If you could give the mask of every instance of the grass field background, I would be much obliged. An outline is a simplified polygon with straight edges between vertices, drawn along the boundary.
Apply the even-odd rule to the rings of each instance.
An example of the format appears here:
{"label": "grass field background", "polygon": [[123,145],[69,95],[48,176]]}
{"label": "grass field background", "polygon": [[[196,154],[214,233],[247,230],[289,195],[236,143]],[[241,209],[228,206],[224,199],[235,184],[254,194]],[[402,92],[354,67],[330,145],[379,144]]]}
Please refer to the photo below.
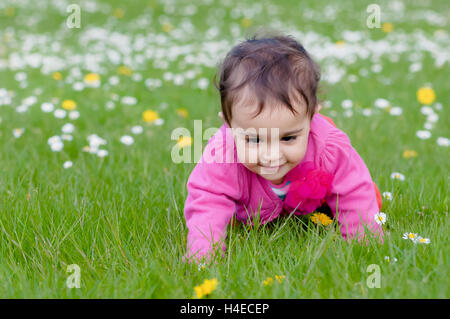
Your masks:
{"label": "grass field background", "polygon": [[[449,298],[448,204],[449,70],[449,8],[446,1],[377,1],[381,11],[381,28],[367,28],[368,1],[213,1],[126,1],[20,1],[4,0],[0,5],[0,296],[6,298],[193,298],[194,288],[206,279],[217,278],[219,286],[210,294],[210,298]],[[170,155],[178,141],[170,139],[172,130],[184,126],[193,132],[193,120],[203,120],[203,128],[221,126],[218,116],[220,100],[212,81],[218,64],[230,48],[262,25],[295,36],[322,66],[321,98],[324,114],[330,116],[348,136],[368,167],[381,192],[391,192],[392,200],[384,199],[382,210],[387,216],[384,245],[348,243],[336,235],[332,225],[324,229],[301,218],[279,219],[266,226],[229,228],[226,259],[202,269],[180,261],[185,252],[187,231],[183,214],[187,179],[195,164],[174,164]],[[81,271],[81,289],[69,289],[66,285],[69,264],[78,264]],[[66,22],[71,13],[66,10],[70,3],[78,4],[81,10],[80,28],[68,28]],[[367,267],[372,264],[380,265],[381,288],[369,288]],[[92,149],[86,152],[92,133],[107,142],[99,147],[108,153],[103,158]],[[430,103],[419,102],[416,92],[423,87],[430,87],[436,96]],[[417,244],[402,236],[410,232],[429,239],[429,244]],[[64,145],[59,151],[52,150],[49,139],[59,135]],[[263,281],[276,275],[286,277],[267,286]],[[158,113],[159,122],[144,116],[148,110]],[[120,141],[124,135],[132,136],[134,142],[129,146]],[[404,181],[390,178],[395,171],[404,174]],[[73,100],[77,107],[63,106],[64,100]],[[430,138],[422,139],[420,131],[429,131]],[[55,117],[61,110],[67,111],[64,118]],[[69,160],[73,166],[63,168]]]}

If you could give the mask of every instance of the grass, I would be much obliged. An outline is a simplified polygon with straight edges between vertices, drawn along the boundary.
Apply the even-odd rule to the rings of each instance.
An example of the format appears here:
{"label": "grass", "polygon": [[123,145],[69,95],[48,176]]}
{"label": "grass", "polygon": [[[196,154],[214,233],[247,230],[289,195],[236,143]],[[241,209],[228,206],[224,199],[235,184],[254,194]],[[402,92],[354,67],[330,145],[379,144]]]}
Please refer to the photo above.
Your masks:
{"label": "grass", "polygon": [[[91,10],[86,2],[80,1],[83,22],[81,29],[66,29],[66,12],[51,5],[40,7],[32,1],[22,4],[6,0],[0,6],[0,61],[27,52],[24,38],[30,35],[43,36],[28,52],[60,57],[65,63],[59,69],[63,79],[59,81],[29,65],[16,68],[0,66],[0,86],[14,93],[11,105],[0,105],[0,296],[7,298],[193,298],[195,287],[206,279],[217,278],[219,283],[211,298],[448,298],[448,228],[448,148],[436,145],[437,136],[448,137],[448,61],[439,68],[430,52],[417,49],[414,36],[418,28],[436,45],[448,48],[448,9],[445,1],[431,1],[427,8],[418,1],[405,1],[405,15],[396,15],[387,2],[380,2],[383,12],[382,21],[393,21],[394,31],[389,34],[364,27],[367,1],[341,7],[317,1],[282,1],[263,5],[260,13],[253,15],[250,2],[235,6],[235,1],[222,2],[205,1],[191,17],[182,13],[188,2],[179,1],[173,6],[156,1],[98,2],[106,12]],[[212,84],[204,91],[195,85],[199,78],[211,79],[227,45],[215,54],[200,56],[200,65],[184,63],[184,54],[172,59],[164,55],[159,60],[170,60],[168,69],[157,68],[153,56],[140,63],[136,56],[166,45],[145,42],[143,49],[134,48],[126,59],[126,39],[148,34],[168,36],[169,46],[193,45],[193,56],[202,51],[203,42],[229,41],[229,45],[243,39],[246,31],[241,22],[246,15],[252,20],[251,28],[280,21],[284,28],[315,32],[333,43],[341,39],[343,30],[361,31],[366,38],[377,41],[405,34],[404,44],[409,48],[398,54],[399,60],[392,63],[390,54],[382,54],[378,62],[361,58],[349,64],[331,58],[319,62],[325,70],[330,62],[346,69],[347,73],[337,84],[322,82],[321,100],[330,100],[332,107],[323,109],[349,137],[368,167],[381,192],[393,192],[393,201],[384,200],[382,209],[388,216],[384,245],[372,243],[366,246],[346,242],[336,234],[334,226],[321,229],[304,218],[280,218],[267,225],[228,227],[226,258],[202,270],[180,261],[185,252],[187,231],[183,214],[187,179],[195,164],[174,164],[169,157],[174,143],[170,134],[175,127],[193,128],[193,119],[203,119],[203,128],[219,125],[219,97]],[[425,123],[415,91],[428,83],[435,89],[437,99],[443,106],[429,140],[419,140],[415,134]],[[40,105],[54,99],[57,107],[63,99],[75,99],[80,116],[78,120],[60,119],[41,111]],[[143,82],[148,78],[163,78],[165,72],[179,73],[195,69],[196,77],[179,86],[166,80],[161,87],[149,90]],[[88,135],[96,133],[107,141],[108,157],[102,158],[82,151]],[[61,127],[68,122],[74,123],[73,141],[65,142],[62,152],[52,152],[47,142],[49,137],[61,134]],[[75,91],[71,85],[89,72],[98,72],[101,77],[101,87]],[[195,31],[179,39],[163,31],[161,25],[167,19],[176,31],[183,22],[191,21]],[[123,34],[123,38],[101,37],[86,44],[79,39],[95,33],[85,31],[92,26]],[[67,267],[75,263],[81,268],[81,289],[67,289]],[[398,118],[372,106],[377,98],[384,98],[404,109]],[[381,288],[368,288],[366,281],[370,275],[366,268],[373,263],[380,266]],[[155,109],[165,121],[161,127],[142,122],[142,111]],[[118,140],[135,125],[142,125],[145,133],[134,136],[135,143],[127,147]],[[444,25],[410,17],[426,9],[445,19]],[[77,64],[72,56],[97,54],[103,59],[97,71],[86,60]],[[429,245],[416,245],[402,238],[404,232],[416,233],[431,240]],[[412,52],[421,52],[422,70],[413,74],[409,71]],[[116,73],[119,65],[126,65],[144,77],[141,81]],[[21,114],[15,110],[28,96],[36,96],[38,101]],[[353,101],[353,116],[346,117],[340,104],[345,98]],[[116,65],[102,55],[110,49],[121,53],[120,62]],[[263,280],[276,275],[286,276],[283,281],[264,287]],[[124,96],[135,96],[139,102],[135,105],[122,105],[119,98]],[[391,180],[390,173],[401,171],[407,177],[403,182]],[[417,158],[404,159],[401,155],[405,149],[417,150]],[[208,41],[205,33],[215,25],[220,35]],[[25,71],[27,86],[21,87],[15,76]],[[70,81],[70,70],[79,67],[82,76]],[[13,138],[13,128],[26,128],[21,138]],[[108,78],[119,75],[120,85],[109,85]],[[375,62],[384,66],[380,73],[370,71]],[[372,117],[363,116],[360,112],[364,107],[373,110]],[[335,19],[326,16],[327,6],[336,10]],[[189,115],[185,118],[176,114],[177,108],[185,108]],[[113,17],[116,7],[125,11],[122,18]],[[358,75],[357,82],[349,81],[348,74]],[[63,162],[73,161],[72,168],[64,169]],[[359,76],[361,68],[369,71],[368,76]],[[141,26],[137,21],[143,16],[148,23]],[[112,110],[104,106],[110,101],[116,104]],[[240,36],[233,36],[232,28],[238,28]],[[447,35],[441,40],[436,36],[436,32]],[[384,256],[391,256],[391,263],[385,262]],[[364,48],[363,39],[357,44]]]}

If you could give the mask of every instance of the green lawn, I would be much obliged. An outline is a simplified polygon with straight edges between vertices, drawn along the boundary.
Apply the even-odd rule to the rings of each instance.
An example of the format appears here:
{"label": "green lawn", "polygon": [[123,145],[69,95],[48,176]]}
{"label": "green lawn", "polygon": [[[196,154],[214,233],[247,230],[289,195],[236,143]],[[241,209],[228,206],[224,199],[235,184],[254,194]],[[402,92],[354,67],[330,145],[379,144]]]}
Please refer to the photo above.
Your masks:
{"label": "green lawn", "polygon": [[[449,298],[448,204],[449,158],[448,148],[449,126],[449,8],[446,1],[379,1],[383,29],[366,27],[368,1],[272,1],[199,1],[196,7],[189,1],[72,1],[81,7],[81,28],[68,29],[66,6],[56,7],[57,1],[23,1],[3,0],[0,4],[0,227],[0,296],[7,298],[193,298],[194,288],[207,279],[217,278],[219,286],[210,294],[211,298]],[[180,261],[185,252],[187,231],[183,214],[187,179],[195,164],[174,164],[170,154],[176,143],[170,136],[176,127],[186,127],[193,133],[193,120],[203,120],[203,129],[221,126],[217,113],[220,108],[219,96],[213,84],[216,67],[229,49],[260,26],[271,27],[295,36],[322,67],[321,98],[324,106],[322,112],[334,119],[338,127],[348,134],[354,146],[366,163],[381,192],[392,192],[392,201],[384,199],[382,210],[387,216],[384,245],[347,243],[336,234],[334,226],[318,227],[306,218],[281,218],[265,226],[229,228],[226,258],[203,269]],[[67,265],[76,264],[80,267],[81,289],[67,287]],[[365,280],[372,274],[366,270],[372,263],[380,266],[381,288],[369,288]],[[436,97],[427,108],[418,101],[416,93],[421,87],[432,87]],[[98,147],[108,154],[101,158],[91,143],[90,153],[85,148],[92,133],[107,143]],[[56,118],[64,100],[74,100],[79,117],[67,110],[64,118]],[[100,85],[88,88],[83,79],[89,72],[99,75]],[[146,109],[157,112],[163,123],[143,121],[143,113]],[[401,237],[410,232],[429,239],[430,244],[420,244]],[[64,146],[58,151],[52,151],[49,138],[59,135]],[[421,139],[415,133],[424,130],[431,132],[431,138]],[[123,135],[133,136],[131,146],[120,142]],[[391,179],[392,172],[401,172],[405,181]],[[62,126],[73,123],[73,133],[63,133]],[[416,151],[416,156],[405,159],[404,150]],[[134,125],[144,128],[141,134],[131,133]],[[274,279],[270,286],[262,283],[269,277]],[[377,99],[388,100],[385,108]],[[395,116],[396,105],[403,111]],[[278,283],[276,276],[286,276]],[[73,166],[63,168],[69,160]]]}

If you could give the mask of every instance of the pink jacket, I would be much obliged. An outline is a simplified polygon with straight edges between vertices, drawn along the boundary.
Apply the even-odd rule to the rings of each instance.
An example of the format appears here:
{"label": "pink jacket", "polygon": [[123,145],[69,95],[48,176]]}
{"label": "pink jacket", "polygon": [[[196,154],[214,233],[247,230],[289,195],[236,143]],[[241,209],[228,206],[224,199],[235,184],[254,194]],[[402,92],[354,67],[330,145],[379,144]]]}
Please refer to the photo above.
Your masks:
{"label": "pink jacket", "polygon": [[[185,257],[194,256],[200,258],[215,250],[212,244],[222,244],[222,250],[226,249],[225,245],[226,229],[233,215],[239,220],[249,224],[258,214],[260,223],[266,223],[276,218],[283,212],[292,212],[296,207],[290,207],[273,192],[268,181],[244,167],[237,159],[236,149],[233,138],[225,123],[216,134],[209,140],[201,159],[192,172],[187,182],[188,196],[185,203],[184,212],[188,229],[187,244],[188,252]],[[363,223],[372,231],[382,236],[382,229],[374,220],[374,215],[379,212],[373,181],[365,164],[351,144],[347,135],[332,125],[320,114],[316,114],[312,119],[306,154],[303,160],[287,174],[286,179],[297,175],[301,168],[307,163],[334,176],[331,186],[324,199],[330,208],[334,217],[337,215],[340,232],[344,238],[361,237],[364,233]],[[223,159],[232,157],[233,161],[221,162],[211,160],[218,150],[223,152]],[[312,211],[305,211],[298,207],[294,214],[306,214]]]}

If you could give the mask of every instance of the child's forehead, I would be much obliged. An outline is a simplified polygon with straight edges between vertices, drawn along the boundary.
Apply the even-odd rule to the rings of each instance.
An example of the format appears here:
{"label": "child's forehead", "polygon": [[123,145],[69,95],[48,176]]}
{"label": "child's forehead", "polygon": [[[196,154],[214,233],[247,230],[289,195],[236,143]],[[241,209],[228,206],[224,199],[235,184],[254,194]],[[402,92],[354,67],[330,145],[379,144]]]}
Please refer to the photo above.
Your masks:
{"label": "child's forehead", "polygon": [[297,113],[293,113],[288,107],[279,102],[271,104],[266,101],[266,104],[261,112],[257,115],[259,107],[257,102],[248,104],[244,103],[236,105],[236,108],[233,108],[233,114],[231,122],[232,126],[246,129],[251,128],[259,129],[262,128],[278,128],[282,132],[294,130],[302,128],[309,118],[306,113],[306,108],[301,106],[296,106]]}
{"label": "child's forehead", "polygon": [[307,117],[306,106],[297,98],[291,98],[291,104],[296,112],[294,112],[287,107],[283,102],[274,98],[275,97],[266,96],[263,102],[264,104],[262,111],[258,114],[260,107],[260,101],[254,93],[250,89],[246,87],[239,92],[233,102],[232,109],[232,118],[248,121],[252,120],[267,121],[276,121],[283,122],[298,121],[300,119]]}

